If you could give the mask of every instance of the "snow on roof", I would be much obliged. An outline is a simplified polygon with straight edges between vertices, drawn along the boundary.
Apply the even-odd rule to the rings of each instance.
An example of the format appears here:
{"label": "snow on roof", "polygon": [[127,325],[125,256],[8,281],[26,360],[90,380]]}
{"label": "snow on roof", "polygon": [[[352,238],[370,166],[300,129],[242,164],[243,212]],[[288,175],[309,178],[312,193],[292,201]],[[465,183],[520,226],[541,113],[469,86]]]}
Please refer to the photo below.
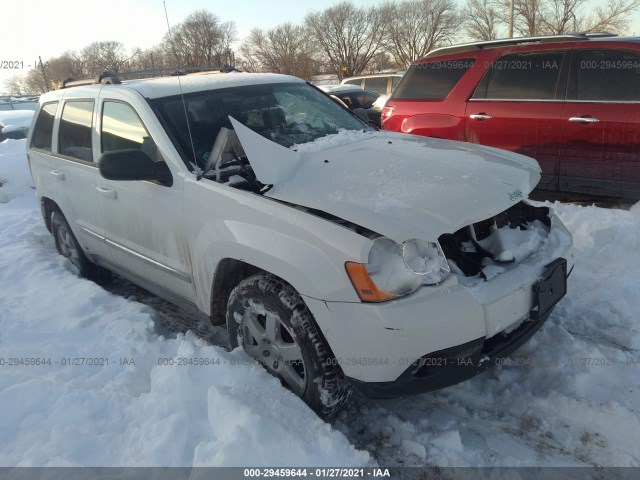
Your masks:
{"label": "snow on roof", "polygon": [[146,98],[156,98],[181,93],[190,93],[212,89],[275,83],[293,82],[304,83],[304,80],[293,76],[268,73],[264,74],[237,72],[177,76],[126,81],[122,84],[139,91]]}

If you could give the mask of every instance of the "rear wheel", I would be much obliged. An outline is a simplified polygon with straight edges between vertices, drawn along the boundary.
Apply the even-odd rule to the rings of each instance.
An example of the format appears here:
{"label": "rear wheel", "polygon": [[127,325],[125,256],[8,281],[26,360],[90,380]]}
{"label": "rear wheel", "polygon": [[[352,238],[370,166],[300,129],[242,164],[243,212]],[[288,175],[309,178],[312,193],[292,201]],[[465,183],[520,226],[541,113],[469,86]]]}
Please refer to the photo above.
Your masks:
{"label": "rear wheel", "polygon": [[231,348],[241,346],[254,359],[265,367],[267,371],[280,379],[283,385],[299,396],[317,413],[323,417],[331,416],[339,411],[351,394],[351,386],[346,380],[319,330],[311,313],[300,296],[288,283],[268,273],[261,273],[244,280],[231,292],[227,312],[227,326]]}
{"label": "rear wheel", "polygon": [[61,255],[69,260],[77,274],[81,276],[101,283],[109,280],[111,276],[109,271],[94,264],[87,258],[75,237],[64,215],[59,210],[54,210],[51,215],[51,229],[55,242],[56,248]]}

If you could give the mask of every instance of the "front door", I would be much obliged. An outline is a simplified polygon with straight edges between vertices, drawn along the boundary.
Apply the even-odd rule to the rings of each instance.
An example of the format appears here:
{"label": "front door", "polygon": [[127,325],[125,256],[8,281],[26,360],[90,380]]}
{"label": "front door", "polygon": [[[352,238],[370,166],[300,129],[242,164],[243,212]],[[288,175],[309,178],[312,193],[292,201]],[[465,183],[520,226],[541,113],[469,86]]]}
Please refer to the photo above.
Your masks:
{"label": "front door", "polygon": [[[190,253],[188,239],[184,227],[183,193],[181,177],[174,174],[170,185],[149,181],[113,181],[101,177],[96,188],[100,206],[105,222],[107,244],[110,248],[112,262],[118,267],[134,275],[136,280],[149,281],[183,300],[192,302],[195,296],[191,273]],[[102,153],[128,149],[141,150],[156,161],[165,161],[142,121],[131,105],[122,101],[106,100],[101,103],[100,140]]]}

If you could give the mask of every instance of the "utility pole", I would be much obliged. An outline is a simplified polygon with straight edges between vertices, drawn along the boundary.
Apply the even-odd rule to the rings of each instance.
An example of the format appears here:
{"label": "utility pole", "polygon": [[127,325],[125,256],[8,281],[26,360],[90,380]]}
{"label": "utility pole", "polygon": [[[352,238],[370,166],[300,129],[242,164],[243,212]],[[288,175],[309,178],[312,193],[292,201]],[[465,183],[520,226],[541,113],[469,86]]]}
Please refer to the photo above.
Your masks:
{"label": "utility pole", "polygon": [[45,88],[47,92],[50,90],[46,75],[44,66],[41,59],[41,56],[39,56],[39,63],[38,65],[41,70],[42,76],[43,76],[44,84]]}
{"label": "utility pole", "polygon": [[509,11],[509,30],[508,34],[509,38],[513,38],[513,33],[514,13],[514,0],[510,0]]}

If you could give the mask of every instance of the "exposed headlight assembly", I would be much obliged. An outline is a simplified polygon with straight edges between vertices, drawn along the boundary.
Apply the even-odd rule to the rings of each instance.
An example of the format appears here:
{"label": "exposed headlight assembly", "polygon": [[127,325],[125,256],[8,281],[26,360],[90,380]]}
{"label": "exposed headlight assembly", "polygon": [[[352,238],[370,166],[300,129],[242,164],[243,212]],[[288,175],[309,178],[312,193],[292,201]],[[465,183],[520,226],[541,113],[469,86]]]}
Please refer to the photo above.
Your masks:
{"label": "exposed headlight assembly", "polygon": [[412,239],[399,244],[388,238],[382,237],[375,240],[370,252],[367,264],[347,262],[346,267],[349,276],[361,300],[369,302],[382,302],[412,293],[422,285],[435,285],[441,283],[450,273],[450,268],[438,242],[434,242],[418,239]]}

